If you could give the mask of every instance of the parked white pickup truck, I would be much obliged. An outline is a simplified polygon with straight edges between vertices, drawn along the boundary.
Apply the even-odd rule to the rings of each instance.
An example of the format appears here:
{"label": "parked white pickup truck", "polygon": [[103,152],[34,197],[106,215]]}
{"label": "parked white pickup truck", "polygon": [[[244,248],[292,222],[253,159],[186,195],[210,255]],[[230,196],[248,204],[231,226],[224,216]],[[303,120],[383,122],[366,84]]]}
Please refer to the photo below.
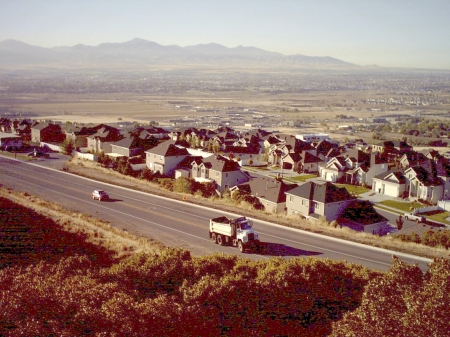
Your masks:
{"label": "parked white pickup truck", "polygon": [[418,213],[405,213],[404,216],[405,219],[408,220],[419,222],[425,222],[425,217],[421,215]]}

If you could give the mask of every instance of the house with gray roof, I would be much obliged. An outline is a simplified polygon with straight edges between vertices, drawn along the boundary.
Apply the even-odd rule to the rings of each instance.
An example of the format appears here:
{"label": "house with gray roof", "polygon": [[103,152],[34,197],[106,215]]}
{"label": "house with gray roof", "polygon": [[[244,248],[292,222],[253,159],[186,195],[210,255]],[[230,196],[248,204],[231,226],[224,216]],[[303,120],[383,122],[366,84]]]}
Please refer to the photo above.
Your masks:
{"label": "house with gray roof", "polygon": [[118,156],[122,156],[131,157],[136,156],[143,153],[144,149],[141,143],[142,143],[140,138],[136,136],[137,137],[128,137],[111,144],[111,153],[112,153]]}
{"label": "house with gray roof", "polygon": [[211,181],[215,183],[217,192],[221,194],[227,189],[246,182],[250,179],[248,174],[242,171],[239,164],[235,161],[219,155],[215,155],[205,158],[197,158],[197,160],[193,161],[191,165],[191,177],[198,181]]}
{"label": "house with gray roof", "polygon": [[254,178],[243,184],[238,185],[230,189],[231,193],[237,190],[256,197],[264,207],[264,211],[271,213],[284,213],[286,210],[286,192],[298,186],[297,184],[288,184],[280,180],[269,177],[260,176],[255,178]]}
{"label": "house with gray roof", "polygon": [[97,131],[91,135],[86,137],[87,141],[87,146],[88,150],[95,152],[111,153],[111,144],[116,142],[124,138],[119,129],[107,125],[101,124],[94,128]]}
{"label": "house with gray roof", "polygon": [[65,138],[65,134],[63,133],[60,125],[46,122],[34,124],[31,128],[31,141],[37,143],[43,142],[54,143],[59,143],[63,142]]}
{"label": "house with gray roof", "polygon": [[373,178],[372,189],[373,192],[393,197],[402,197],[407,190],[407,181],[403,173],[403,170],[397,169],[399,170],[394,170],[388,171],[377,176]]}
{"label": "house with gray roof", "polygon": [[355,200],[355,197],[351,196],[345,188],[341,188],[329,182],[315,182],[309,181],[293,189],[286,192],[287,197],[286,201],[287,213],[289,215],[299,214],[307,218],[319,219],[320,217],[324,217],[328,221],[336,220],[338,217],[353,200]]}
{"label": "house with gray roof", "polygon": [[150,149],[145,151],[146,157],[146,164],[149,169],[153,172],[158,172],[162,175],[170,176],[174,174],[175,170],[180,162],[181,162],[190,155],[185,147],[180,147],[176,145],[176,141],[172,140],[167,140]]}

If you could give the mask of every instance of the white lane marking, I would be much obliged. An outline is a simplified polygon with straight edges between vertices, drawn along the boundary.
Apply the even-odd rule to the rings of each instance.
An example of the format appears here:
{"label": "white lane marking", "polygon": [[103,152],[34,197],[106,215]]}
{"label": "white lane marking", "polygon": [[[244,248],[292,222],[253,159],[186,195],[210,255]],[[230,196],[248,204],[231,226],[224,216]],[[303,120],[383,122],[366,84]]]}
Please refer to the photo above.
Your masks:
{"label": "white lane marking", "polygon": [[[173,228],[145,219],[136,216],[123,212],[98,204],[97,203],[97,208],[99,207],[114,212],[137,219],[140,221],[148,223],[157,226],[177,232],[204,241],[208,242],[210,244],[215,244],[209,239],[205,239],[204,237],[200,237],[180,230]],[[83,202],[92,204],[93,202],[71,196],[54,190],[31,183],[27,183],[28,185],[32,185],[36,187],[50,191],[54,193],[62,195],[69,198]],[[258,254],[254,254],[266,259],[270,259],[269,258]]]}

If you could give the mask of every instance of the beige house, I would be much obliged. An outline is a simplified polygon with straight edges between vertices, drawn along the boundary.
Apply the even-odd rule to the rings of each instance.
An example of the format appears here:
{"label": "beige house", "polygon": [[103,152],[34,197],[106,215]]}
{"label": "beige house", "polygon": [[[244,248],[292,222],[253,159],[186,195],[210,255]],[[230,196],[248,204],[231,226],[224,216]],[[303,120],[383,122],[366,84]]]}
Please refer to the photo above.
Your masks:
{"label": "beige house", "polygon": [[320,217],[324,217],[328,221],[336,220],[345,209],[355,198],[351,196],[345,188],[340,188],[329,182],[317,183],[319,182],[308,182],[286,192],[287,197],[286,200],[287,214],[290,215],[299,214],[307,218],[319,219]]}
{"label": "beige house", "polygon": [[153,172],[158,172],[163,175],[171,176],[174,172],[180,162],[186,159],[185,158],[189,157],[189,153],[186,148],[176,146],[174,140],[168,140],[168,141],[161,143],[155,147],[146,151],[146,166]]}
{"label": "beige house", "polygon": [[395,171],[389,171],[377,176],[373,178],[372,189],[373,192],[393,197],[402,197],[407,189],[407,182],[401,170],[397,170]]}
{"label": "beige house", "polygon": [[407,189],[408,196],[410,200],[416,200],[420,199],[435,204],[443,198],[444,190],[444,181],[440,178],[435,176],[429,172],[422,166],[417,166],[405,170],[404,175],[409,182]]}
{"label": "beige house", "polygon": [[191,178],[192,178],[198,181],[214,181],[216,188],[219,193],[223,193],[227,189],[243,183],[249,181],[249,175],[240,170],[240,166],[236,161],[217,155],[195,160],[191,164]]}
{"label": "beige house", "polygon": [[238,190],[245,194],[251,195],[257,198],[264,207],[264,210],[269,213],[273,213],[284,214],[286,211],[286,194],[285,192],[298,186],[295,184],[287,184],[280,180],[268,177],[262,177],[262,176],[250,180],[246,183],[238,185],[230,189],[231,193]]}

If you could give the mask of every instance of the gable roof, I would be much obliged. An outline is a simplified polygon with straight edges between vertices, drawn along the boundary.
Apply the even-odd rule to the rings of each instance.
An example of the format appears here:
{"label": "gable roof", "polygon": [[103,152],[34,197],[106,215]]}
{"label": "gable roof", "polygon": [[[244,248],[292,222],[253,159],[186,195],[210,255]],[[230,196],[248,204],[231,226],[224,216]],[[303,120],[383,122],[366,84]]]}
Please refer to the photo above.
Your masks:
{"label": "gable roof", "polygon": [[121,140],[112,144],[112,145],[129,149],[132,149],[141,147],[140,141],[139,137],[129,137]]}
{"label": "gable roof", "polygon": [[347,190],[343,187],[339,187],[329,182],[320,183],[314,182],[307,182],[287,192],[287,194],[291,194],[310,200],[326,204],[326,203],[330,203],[354,199]]}
{"label": "gable roof", "polygon": [[163,142],[152,148],[146,151],[148,153],[154,154],[166,157],[177,156],[189,155],[189,153],[186,148],[182,147],[181,148],[176,146],[175,144],[176,142],[172,140],[168,140],[168,141]]}
{"label": "gable roof", "polygon": [[203,159],[203,164],[211,170],[213,170],[221,172],[226,172],[241,171],[240,168],[239,164],[235,161],[219,155],[214,156],[214,155]]}
{"label": "gable roof", "polygon": [[[244,184],[239,185],[239,189],[247,189],[251,195],[276,203],[282,203],[286,202],[286,196],[285,192],[288,191],[297,186],[296,184],[287,184],[280,180],[268,177],[258,177],[251,180]],[[248,185],[241,188],[240,185]]]}

